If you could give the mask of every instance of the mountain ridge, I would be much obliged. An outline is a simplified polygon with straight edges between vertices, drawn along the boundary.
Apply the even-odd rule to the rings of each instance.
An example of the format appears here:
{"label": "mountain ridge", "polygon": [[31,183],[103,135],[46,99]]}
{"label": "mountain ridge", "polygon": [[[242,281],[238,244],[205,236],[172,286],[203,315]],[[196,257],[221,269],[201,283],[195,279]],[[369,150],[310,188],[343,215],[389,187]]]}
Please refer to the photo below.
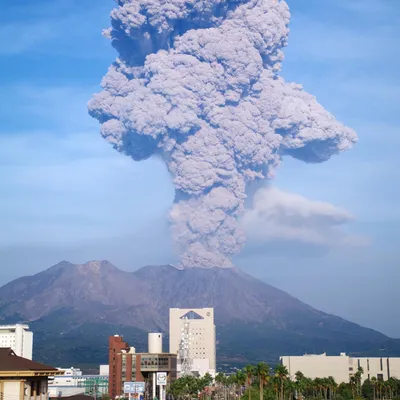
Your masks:
{"label": "mountain ridge", "polygon": [[[220,362],[244,362],[258,359],[275,360],[280,354],[337,353],[344,351],[355,354],[386,355],[400,355],[400,340],[392,339],[381,333],[315,309],[287,293],[255,278],[238,269],[178,269],[171,265],[147,266],[133,272],[121,271],[107,260],[77,264],[63,261],[36,275],[20,278],[5,285],[0,290],[0,321],[27,321],[38,334],[35,343],[37,357],[44,362],[53,354],[60,353],[61,361],[78,363],[87,361],[106,362],[107,335],[122,331],[134,337],[134,344],[128,336],[126,340],[139,349],[144,346],[147,331],[156,329],[168,333],[168,310],[173,307],[190,308],[214,307],[219,345],[218,350]],[[89,343],[78,353],[72,349],[67,351],[66,337],[80,349],[83,343]],[[57,351],[44,345],[50,341],[58,345]]]}

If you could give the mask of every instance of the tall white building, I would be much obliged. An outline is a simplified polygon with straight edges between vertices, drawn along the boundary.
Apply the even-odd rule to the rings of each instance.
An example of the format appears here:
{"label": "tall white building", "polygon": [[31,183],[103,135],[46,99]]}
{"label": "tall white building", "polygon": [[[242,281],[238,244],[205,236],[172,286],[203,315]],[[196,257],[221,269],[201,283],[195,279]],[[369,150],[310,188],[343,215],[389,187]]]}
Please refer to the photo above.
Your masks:
{"label": "tall white building", "polygon": [[324,353],[319,355],[289,356],[280,357],[281,363],[286,366],[292,379],[295,379],[296,372],[300,371],[307,377],[311,379],[328,377],[330,376],[334,377],[337,383],[348,383],[351,376],[356,373],[359,367],[363,368],[362,381],[374,377],[382,380],[386,380],[392,377],[400,379],[400,358],[374,357],[360,357],[362,358],[351,357],[342,352],[339,356],[328,356]]}
{"label": "tall white building", "polygon": [[6,325],[0,326],[0,348],[11,348],[16,355],[27,359],[32,360],[33,346],[33,333],[29,330],[29,326],[24,324],[18,324],[14,325]]}
{"label": "tall white building", "polygon": [[188,309],[184,309],[170,308],[169,325],[169,341],[170,353],[178,354],[178,371],[185,369],[185,364],[193,372],[201,376],[208,372],[213,376],[215,375],[216,365],[216,333],[214,321],[214,308]]}

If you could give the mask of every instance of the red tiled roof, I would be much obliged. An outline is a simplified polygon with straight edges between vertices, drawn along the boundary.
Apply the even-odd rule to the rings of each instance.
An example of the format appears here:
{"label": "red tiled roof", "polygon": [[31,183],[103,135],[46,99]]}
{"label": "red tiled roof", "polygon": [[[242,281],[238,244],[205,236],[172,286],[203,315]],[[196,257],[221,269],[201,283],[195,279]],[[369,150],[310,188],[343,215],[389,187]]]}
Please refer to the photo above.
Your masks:
{"label": "red tiled roof", "polygon": [[57,372],[58,370],[56,368],[46,365],[35,362],[18,356],[9,348],[0,348],[0,371],[39,371],[53,371]]}

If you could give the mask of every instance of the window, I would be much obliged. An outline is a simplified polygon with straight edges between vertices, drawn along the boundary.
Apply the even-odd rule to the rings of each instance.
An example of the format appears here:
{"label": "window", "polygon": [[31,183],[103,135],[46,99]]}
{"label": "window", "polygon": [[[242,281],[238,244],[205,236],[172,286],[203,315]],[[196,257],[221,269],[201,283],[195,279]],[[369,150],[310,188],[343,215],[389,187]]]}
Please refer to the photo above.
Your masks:
{"label": "window", "polygon": [[367,359],[367,369],[369,372],[370,368],[369,363],[369,359]]}
{"label": "window", "polygon": [[383,361],[381,357],[380,360],[380,370],[383,371]]}
{"label": "window", "polygon": [[379,381],[383,381],[383,374],[377,374],[377,378]]}

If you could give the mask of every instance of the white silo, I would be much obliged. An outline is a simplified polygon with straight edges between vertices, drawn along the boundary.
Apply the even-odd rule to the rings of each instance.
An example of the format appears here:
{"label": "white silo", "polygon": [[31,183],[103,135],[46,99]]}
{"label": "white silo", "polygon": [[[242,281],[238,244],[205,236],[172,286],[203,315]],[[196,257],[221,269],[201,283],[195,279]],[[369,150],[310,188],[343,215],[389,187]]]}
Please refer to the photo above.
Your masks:
{"label": "white silo", "polygon": [[148,336],[148,353],[153,354],[163,353],[162,352],[162,333],[149,333]]}

